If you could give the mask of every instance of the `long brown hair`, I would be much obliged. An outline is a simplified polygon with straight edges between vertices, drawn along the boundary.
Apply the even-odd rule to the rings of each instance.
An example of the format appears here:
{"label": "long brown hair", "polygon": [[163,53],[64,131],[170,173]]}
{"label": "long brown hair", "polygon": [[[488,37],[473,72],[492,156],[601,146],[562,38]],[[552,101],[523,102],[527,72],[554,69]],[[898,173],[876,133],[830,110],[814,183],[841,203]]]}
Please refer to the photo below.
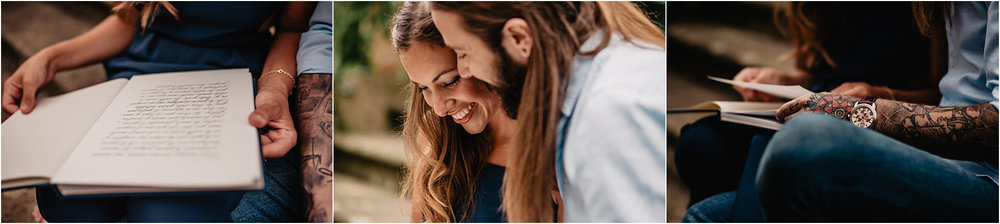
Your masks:
{"label": "long brown hair", "polygon": [[951,3],[949,2],[911,2],[914,19],[920,31],[924,36],[931,37],[939,37],[944,34],[946,21],[950,21]]}
{"label": "long brown hair", "polygon": [[112,11],[128,23],[133,23],[138,22],[142,28],[145,28],[154,21],[156,16],[159,14],[160,10],[166,10],[176,19],[180,19],[178,10],[169,2],[165,1],[153,1],[149,2],[135,1],[126,1],[124,2],[117,2]]}
{"label": "long brown hair", "polygon": [[808,71],[820,67],[821,60],[831,67],[837,67],[836,63],[822,45],[822,41],[830,34],[825,32],[829,21],[835,16],[837,9],[830,9],[836,5],[817,5],[817,3],[801,2],[787,2],[775,8],[774,20],[779,31],[785,36],[791,38],[793,44],[792,57],[794,58],[796,67],[800,69]]}
{"label": "long brown hair", "polygon": [[[555,220],[550,191],[556,188],[555,175],[555,163],[556,127],[565,94],[565,87],[573,60],[577,54],[590,55],[596,54],[608,44],[611,33],[621,33],[626,40],[647,42],[663,48],[665,44],[664,32],[646,18],[636,6],[626,2],[431,2],[433,10],[442,10],[459,14],[464,20],[464,29],[476,34],[495,50],[501,53],[500,34],[503,24],[510,18],[522,18],[531,26],[533,45],[524,77],[522,95],[517,113],[517,129],[508,160],[507,173],[504,179],[503,207],[507,212],[508,220],[512,222],[551,222]],[[580,52],[580,45],[598,29],[604,29],[603,42],[591,52]],[[500,74],[506,76],[523,74]]]}
{"label": "long brown hair", "polygon": [[[404,184],[403,196],[409,196],[414,203],[413,211],[418,211],[426,222],[459,222],[455,218],[460,216],[464,219],[471,215],[471,205],[479,175],[492,148],[488,129],[477,135],[470,134],[452,120],[436,116],[414,84],[413,84],[408,86],[410,97],[404,121],[402,135],[405,142],[407,156],[409,161]],[[447,50],[431,19],[429,11],[418,2],[403,2],[392,21],[391,35],[394,47],[401,53],[409,49],[413,43],[420,42]],[[462,214],[452,214],[458,210]]]}

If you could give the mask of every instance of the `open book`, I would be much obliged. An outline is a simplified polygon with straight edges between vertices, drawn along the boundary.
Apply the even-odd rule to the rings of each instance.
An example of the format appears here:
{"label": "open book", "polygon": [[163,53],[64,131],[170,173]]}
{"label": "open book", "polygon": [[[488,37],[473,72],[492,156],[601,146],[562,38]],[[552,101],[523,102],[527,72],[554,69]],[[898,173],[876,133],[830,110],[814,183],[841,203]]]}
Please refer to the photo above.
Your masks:
{"label": "open book", "polygon": [[668,110],[668,113],[681,113],[704,112],[706,117],[712,115],[718,114],[722,121],[763,128],[773,130],[777,130],[781,128],[782,124],[776,120],[775,115],[776,110],[784,103],[770,102],[754,102],[732,101],[713,101],[697,105],[688,109],[676,110]]}
{"label": "open book", "polygon": [[[754,102],[732,101],[713,101],[700,104],[690,108],[684,109],[673,109],[666,111],[669,113],[680,113],[707,112],[706,116],[718,114],[723,121],[774,130],[780,129],[782,125],[775,117],[776,110],[784,103],[780,102]],[[743,82],[708,76],[709,79],[733,85],[738,85],[785,99],[794,99],[803,95],[814,93],[798,85],[779,85]]]}
{"label": "open book", "polygon": [[248,122],[248,115],[254,110],[252,80],[248,68],[137,75],[130,79],[117,79],[54,97],[39,99],[33,112],[26,115],[18,111],[2,124],[2,186],[4,190],[29,186],[55,184],[63,195],[78,195],[240,190],[262,189],[264,184],[258,131]]}

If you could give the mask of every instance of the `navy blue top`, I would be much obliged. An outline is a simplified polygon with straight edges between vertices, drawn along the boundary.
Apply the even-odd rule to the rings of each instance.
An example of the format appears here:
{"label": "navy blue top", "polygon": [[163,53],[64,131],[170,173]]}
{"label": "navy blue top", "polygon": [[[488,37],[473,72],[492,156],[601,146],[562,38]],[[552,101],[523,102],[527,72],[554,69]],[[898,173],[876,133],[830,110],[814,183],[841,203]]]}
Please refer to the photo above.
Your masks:
{"label": "navy blue top", "polygon": [[501,192],[501,188],[505,171],[505,167],[487,163],[481,171],[472,203],[471,202],[472,210],[469,217],[462,219],[461,214],[463,214],[462,210],[452,210],[458,217],[454,220],[459,220],[463,222],[508,222],[500,209],[502,201]]}
{"label": "navy blue top", "polygon": [[863,3],[814,3],[824,11],[829,31],[821,43],[837,65],[836,69],[819,60],[821,66],[809,72],[815,77],[815,85],[811,88],[814,92],[829,91],[844,82],[863,81],[875,86],[887,86],[897,89],[916,89],[921,87],[913,84],[913,80],[928,78],[930,61],[929,50],[930,42],[928,38],[921,35],[912,15],[911,4],[906,2],[876,3],[867,2]]}
{"label": "navy blue top", "polygon": [[269,2],[170,2],[178,10],[180,19],[177,20],[163,8],[153,22],[144,30],[140,27],[136,32],[129,47],[123,52],[104,63],[109,79],[128,78],[136,74],[231,68],[249,68],[252,74],[260,74],[273,37],[265,30],[261,33],[260,28],[267,19],[276,13],[283,3]]}

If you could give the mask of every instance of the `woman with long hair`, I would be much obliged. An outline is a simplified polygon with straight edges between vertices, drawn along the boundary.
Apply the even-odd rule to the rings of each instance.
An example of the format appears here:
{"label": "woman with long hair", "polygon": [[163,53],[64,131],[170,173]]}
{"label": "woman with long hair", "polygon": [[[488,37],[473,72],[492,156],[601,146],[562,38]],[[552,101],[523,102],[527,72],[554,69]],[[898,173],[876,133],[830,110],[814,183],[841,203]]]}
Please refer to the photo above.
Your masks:
{"label": "woman with long hair", "polygon": [[[289,110],[288,96],[293,86],[296,67],[296,53],[300,35],[307,27],[307,22],[314,3],[216,2],[115,2],[112,10],[115,12],[89,31],[81,35],[45,48],[25,61],[4,84],[2,103],[3,109],[9,112],[20,111],[27,114],[34,108],[36,91],[51,80],[58,72],[97,62],[104,62],[108,79],[125,78],[143,74],[183,71],[230,68],[248,68],[256,79],[255,111],[246,115],[249,124],[267,130],[260,135],[262,156],[269,159],[264,163],[266,190],[257,192],[220,192],[190,195],[107,197],[93,198],[60,198],[52,187],[43,187],[36,190],[40,213],[47,221],[60,222],[84,221],[89,222],[116,222],[123,218],[137,222],[171,222],[192,221],[209,222],[232,221],[231,213],[234,209],[257,213],[267,210],[268,215],[281,215],[298,213],[301,208],[296,201],[301,197],[300,189],[279,189],[299,182],[297,175],[286,175],[298,169],[294,153],[285,156],[296,143],[296,134]],[[253,203],[239,204],[245,195]],[[237,221],[275,221],[258,219]]]}
{"label": "woman with long hair", "polygon": [[[506,220],[500,205],[501,201],[500,190],[513,134],[515,121],[502,110],[499,96],[484,83],[476,79],[458,76],[455,53],[445,46],[433,23],[424,2],[403,2],[394,18],[391,32],[392,40],[410,80],[408,105],[402,132],[409,161],[403,195],[410,198],[413,210],[411,222],[501,222]],[[535,196],[546,199],[551,206],[552,202],[548,193]]]}
{"label": "woman with long hair", "polygon": [[665,34],[632,2],[431,2],[432,17],[446,44],[455,51],[459,59],[459,72],[464,77],[475,77],[497,88],[504,102],[504,108],[517,119],[517,131],[509,160],[508,173],[504,180],[504,206],[512,222],[544,222],[557,221],[547,198],[535,197],[558,187],[565,207],[564,216],[568,222],[623,221],[666,222],[665,205],[666,174],[665,117]]}

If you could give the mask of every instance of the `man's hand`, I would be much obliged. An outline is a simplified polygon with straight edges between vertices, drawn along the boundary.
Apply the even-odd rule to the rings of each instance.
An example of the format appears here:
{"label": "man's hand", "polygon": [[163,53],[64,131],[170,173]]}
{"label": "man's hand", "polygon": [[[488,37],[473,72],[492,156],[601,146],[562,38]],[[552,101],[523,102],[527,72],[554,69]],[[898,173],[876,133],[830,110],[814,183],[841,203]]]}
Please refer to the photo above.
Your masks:
{"label": "man's hand", "polygon": [[272,91],[260,91],[255,99],[256,110],[250,114],[249,121],[253,126],[259,129],[263,128],[266,132],[261,135],[262,153],[264,158],[278,158],[284,156],[296,143],[297,134],[295,129],[293,120],[290,115],[287,97],[283,94]]}
{"label": "man's hand", "polygon": [[826,92],[821,92],[802,96],[796,99],[790,101],[781,106],[776,112],[776,119],[783,122],[804,112],[813,112],[826,114],[838,118],[846,120],[850,119],[849,115],[855,104],[861,99],[851,96]]}

